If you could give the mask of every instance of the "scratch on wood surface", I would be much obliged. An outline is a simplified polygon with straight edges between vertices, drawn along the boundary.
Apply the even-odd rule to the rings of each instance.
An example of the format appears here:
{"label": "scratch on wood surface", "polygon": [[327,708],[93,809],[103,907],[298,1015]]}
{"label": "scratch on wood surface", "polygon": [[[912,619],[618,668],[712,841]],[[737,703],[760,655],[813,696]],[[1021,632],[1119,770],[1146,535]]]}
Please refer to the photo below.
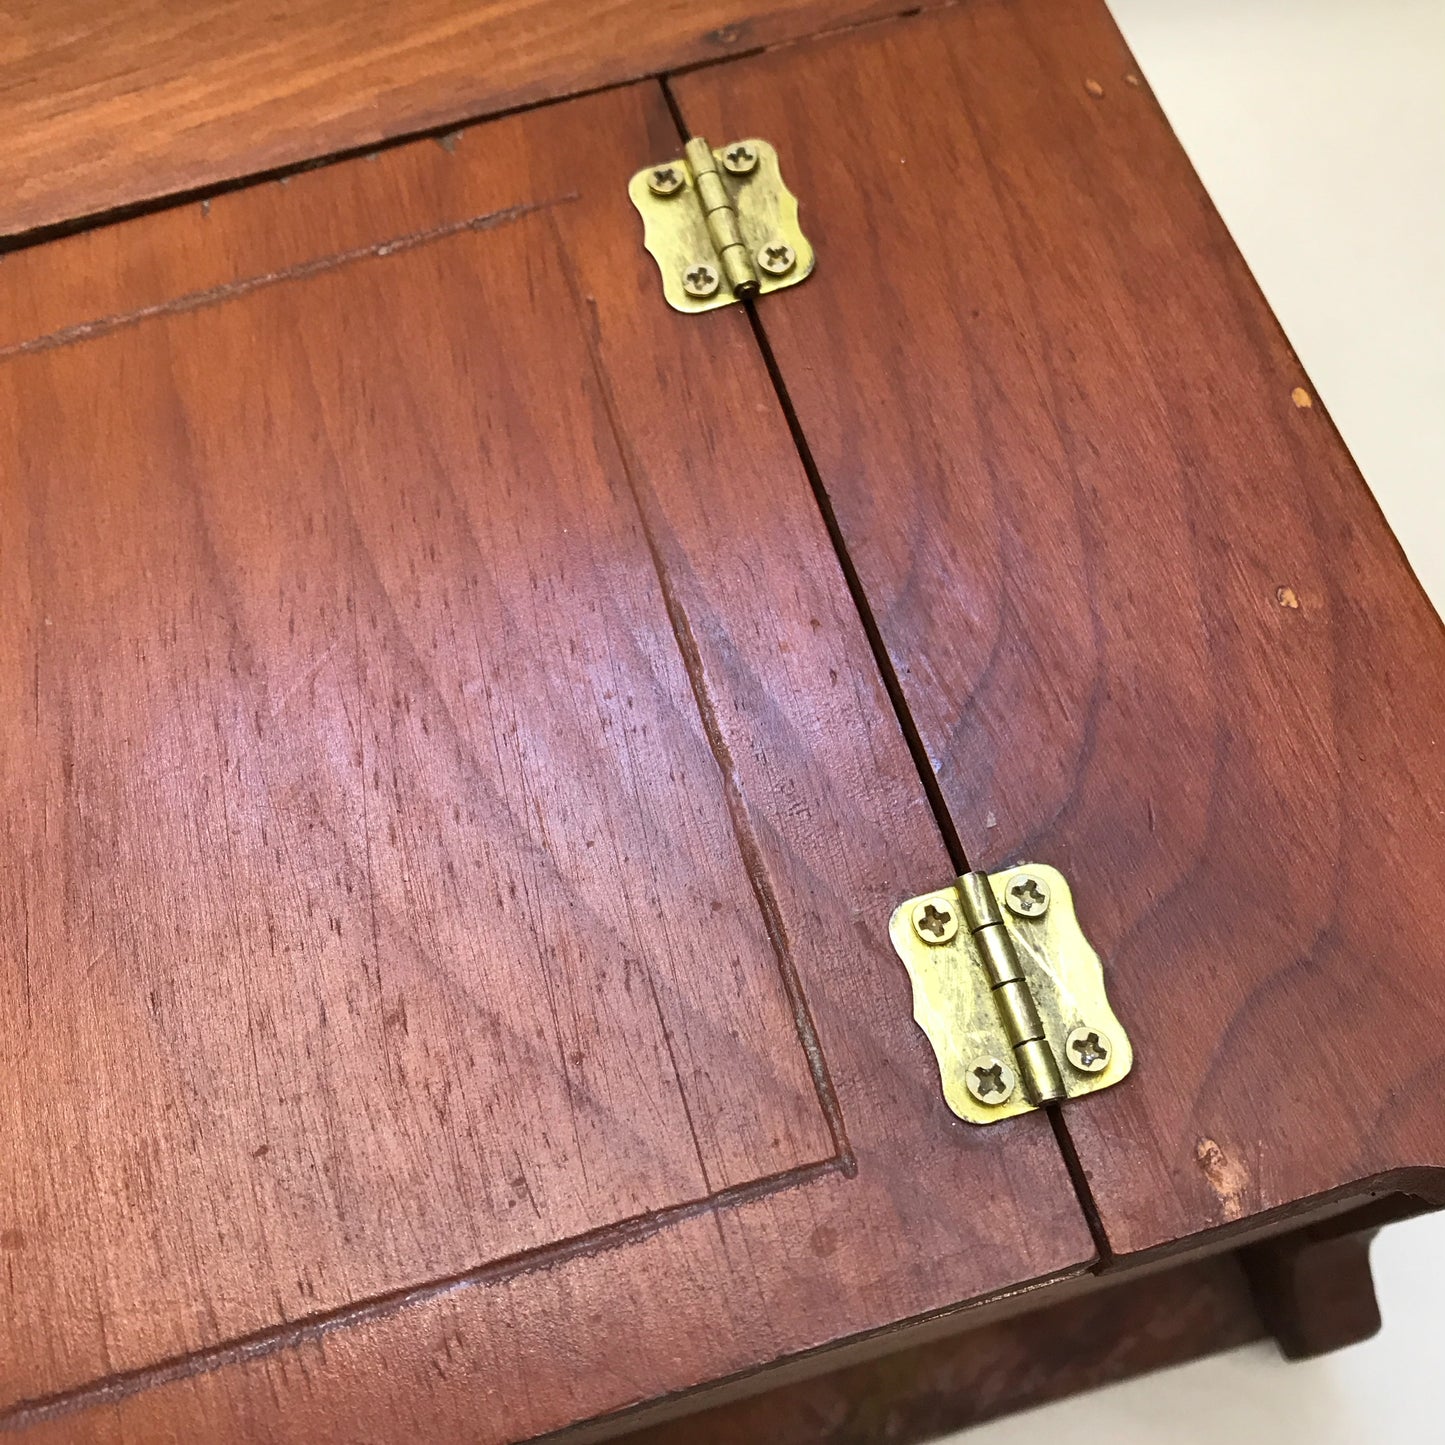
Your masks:
{"label": "scratch on wood surface", "polygon": [[484,231],[578,199],[576,191],[555,198],[517,205],[318,258],[303,263],[203,289],[130,311],[79,323],[0,349],[0,360],[97,338],[156,316],[178,314],[214,305],[281,282],[303,279],[356,261],[385,258],[463,233]]}
{"label": "scratch on wood surface", "polygon": [[282,694],[272,706],[268,715],[270,720],[274,721],[293,699],[313,682],[340,645],[339,639],[331,644],[316,661],[307,668]]}
{"label": "scratch on wood surface", "polygon": [[1197,1161],[1210,1188],[1216,1196],[1225,1220],[1231,1221],[1240,1217],[1245,1211],[1244,1199],[1250,1183],[1248,1170],[1238,1160],[1230,1158],[1214,1139],[1206,1137],[1198,1141],[1195,1152]]}
{"label": "scratch on wood surface", "polygon": [[1291,400],[1297,409],[1311,409],[1313,402],[1311,395],[1304,387],[1296,386],[1291,393]]}
{"label": "scratch on wood surface", "polygon": [[[816,1025],[793,960],[791,946],[764,853],[755,830],[740,777],[707,680],[701,651],[659,540],[650,497],[640,479],[598,350],[595,306],[585,305],[570,271],[565,272],[586,343],[594,381],[608,420],[657,579],[659,590],[694,697],[696,708],[721,778],[724,799],[741,859],[774,954],[820,1107],[845,1174],[850,1178],[857,1168],[830,1071],[819,1040]],[[565,253],[565,243],[554,217],[551,221],[557,246]]]}
{"label": "scratch on wood surface", "polygon": [[648,988],[678,1090],[697,1161],[706,1190],[710,1194],[715,1190],[710,1178],[705,1155],[690,1106],[687,1084],[682,1073],[673,1043],[672,1034],[668,1027],[650,971],[643,975]]}

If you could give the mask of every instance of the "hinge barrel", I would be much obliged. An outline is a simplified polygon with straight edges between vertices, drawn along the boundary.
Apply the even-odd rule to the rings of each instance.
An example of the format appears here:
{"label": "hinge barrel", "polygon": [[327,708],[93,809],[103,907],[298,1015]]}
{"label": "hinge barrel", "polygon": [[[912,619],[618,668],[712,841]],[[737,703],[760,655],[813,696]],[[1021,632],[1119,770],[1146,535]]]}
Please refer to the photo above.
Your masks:
{"label": "hinge barrel", "polygon": [[989,981],[995,1008],[1015,1055],[1020,1079],[1031,1102],[1037,1105],[1062,1100],[1068,1095],[1026,975],[1020,965],[1014,941],[1005,923],[987,873],[973,872],[960,876],[957,883],[963,918],[973,937]]}
{"label": "hinge barrel", "polygon": [[685,143],[685,156],[655,164],[631,175],[627,194],[643,219],[643,244],[659,266],[666,303],[679,312],[695,313],[752,299],[800,283],[813,271],[814,251],[798,222],[798,201],[783,181],[775,147],[761,138],[739,139],[715,151],[699,136]]}
{"label": "hinge barrel", "polygon": [[755,295],[759,288],[759,278],[749,251],[743,240],[736,213],[726,187],[717,171],[715,158],[706,140],[695,137],[686,143],[685,152],[711,240],[726,281],[735,296]]}

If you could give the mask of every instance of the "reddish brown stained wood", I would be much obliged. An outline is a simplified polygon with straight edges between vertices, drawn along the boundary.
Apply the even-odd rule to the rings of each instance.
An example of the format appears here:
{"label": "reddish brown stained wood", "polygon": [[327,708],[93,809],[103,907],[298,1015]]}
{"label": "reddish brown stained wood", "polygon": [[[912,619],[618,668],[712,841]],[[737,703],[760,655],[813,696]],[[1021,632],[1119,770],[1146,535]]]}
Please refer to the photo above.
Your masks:
{"label": "reddish brown stained wood", "polygon": [[[57,1331],[43,1391],[516,1253],[836,1155],[646,547],[594,394],[551,379],[586,374],[585,337],[540,326],[494,279],[514,274],[523,298],[560,268],[543,211],[499,226],[481,242],[421,245],[393,265],[361,264],[258,290],[238,303],[190,311],[11,361],[1,380],[13,454],[28,460],[6,510],[7,552],[27,557],[26,605],[7,620],[15,678],[32,681],[29,712],[11,738],[5,790],[28,804],[5,838],[12,869],[6,954],[24,962],[12,1008],[31,1033],[8,1129],[30,1169],[10,1213],[28,1240],[10,1259],[11,1324],[26,1333],[55,1294],[88,1302],[89,1329]],[[165,1280],[164,1305],[119,1332],[107,1320],[152,1291]]]}
{"label": "reddish brown stained wood", "polygon": [[665,310],[619,179],[677,141],[662,95],[651,85],[506,119],[448,149],[424,144],[12,255],[0,269],[1,547],[15,581],[0,626],[0,671],[15,705],[0,724],[3,986],[0,1110],[6,1310],[0,1324],[0,1422],[37,1440],[514,1440],[648,1402],[1085,1266],[1093,1249],[1047,1122],[1031,1117],[982,1134],[948,1115],[885,933],[890,901],[947,862],[744,315],[685,318]]}
{"label": "reddish brown stained wood", "polygon": [[314,0],[268,9],[234,0],[151,0],[144,4],[98,6],[87,0],[26,0],[8,7],[0,28],[0,85],[8,131],[0,162],[0,234],[10,234],[311,159],[692,63],[703,62],[891,12],[881,0],[714,0],[702,5],[661,7],[634,0],[588,7],[571,0],[511,0],[479,6],[458,0],[348,3]]}
{"label": "reddish brown stained wood", "polygon": [[1264,1330],[1234,1256],[1222,1256],[1119,1282],[1089,1294],[744,1400],[621,1437],[625,1445],[858,1445],[913,1445],[1017,1411],[1261,1339]]}
{"label": "reddish brown stained wood", "polygon": [[1113,1250],[1133,1254],[1333,1191],[1397,1187],[1445,1193],[1445,987],[1433,898],[1444,894],[1445,638],[1328,417],[1291,401],[1304,376],[1150,94],[1121,81],[1134,66],[1101,2],[984,1],[680,78],[675,88],[688,124],[707,136],[745,128],[778,144],[820,257],[814,278],[759,312],[940,787],[977,868],[1037,856],[1067,871],[1139,1060],[1129,1082],[1066,1113]]}
{"label": "reddish brown stained wood", "polygon": [[1368,1253],[1376,1230],[1336,1233],[1333,1222],[1243,1250],[1240,1255],[1262,1319],[1287,1358],[1295,1360],[1315,1357],[1372,1338],[1382,1325]]}

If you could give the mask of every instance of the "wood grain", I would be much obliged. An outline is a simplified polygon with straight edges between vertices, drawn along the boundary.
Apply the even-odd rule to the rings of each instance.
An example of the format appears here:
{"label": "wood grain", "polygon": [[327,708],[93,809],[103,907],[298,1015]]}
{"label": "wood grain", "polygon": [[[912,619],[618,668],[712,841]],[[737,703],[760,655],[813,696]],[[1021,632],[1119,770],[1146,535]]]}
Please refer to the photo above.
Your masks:
{"label": "wood grain", "polygon": [[689,64],[713,60],[896,10],[884,0],[710,0],[702,6],[657,6],[631,0],[587,7],[574,0],[506,0],[479,6],[458,0],[408,0],[404,2],[313,0],[266,9],[238,0],[156,0],[103,7],[86,0],[20,0],[0,20],[0,93],[8,119],[0,157],[0,236],[27,230],[332,154]]}
{"label": "wood grain", "polygon": [[1256,1341],[1265,1333],[1236,1259],[1227,1255],[1118,1281],[1104,1288],[950,1337],[621,1437],[621,1445],[821,1445],[914,1445],[1021,1410]]}
{"label": "wood grain", "polygon": [[[481,246],[445,238],[383,263],[336,266],[244,297],[12,360],[0,379],[12,453],[30,460],[8,492],[2,547],[26,558],[25,604],[7,615],[11,677],[31,681],[29,707],[6,748],[5,791],[29,804],[9,825],[5,953],[23,964],[4,1011],[33,1032],[6,1112],[6,1149],[32,1163],[11,1217],[41,1247],[14,1251],[9,1280],[17,1330],[55,1294],[89,1303],[92,1329],[62,1336],[47,1388],[168,1354],[525,1250],[836,1155],[784,986],[601,402],[590,388],[551,386],[588,368],[545,210],[500,223]],[[127,1345],[104,1328],[157,1278],[171,1287]],[[90,1106],[58,1129],[54,1106],[86,1091]],[[67,397],[87,398],[86,424],[76,425]]]}
{"label": "wood grain", "polygon": [[1066,1114],[1112,1249],[1131,1255],[1338,1193],[1406,1188],[1445,1197],[1445,973],[1432,899],[1444,893],[1445,636],[1377,508],[1303,374],[1106,13],[1096,0],[983,1],[682,78],[674,87],[689,126],[708,136],[746,127],[778,144],[820,257],[815,277],[759,314],[942,793],[977,868],[1037,857],[1066,871],[1137,1052],[1132,1079]]}
{"label": "wood grain", "polygon": [[514,1441],[921,1321],[1088,1264],[1093,1247],[1047,1122],[1033,1117],[981,1134],[948,1115],[885,933],[890,901],[946,857],[744,314],[683,318],[664,309],[617,179],[677,141],[661,92],[648,85],[496,122],[447,150],[430,142],[13,254],[0,269],[1,547],[15,582],[0,628],[0,673],[14,705],[0,726],[3,1015],[24,1025],[0,1032],[0,1230],[9,1306],[0,1325],[1,1423],[35,1440]]}

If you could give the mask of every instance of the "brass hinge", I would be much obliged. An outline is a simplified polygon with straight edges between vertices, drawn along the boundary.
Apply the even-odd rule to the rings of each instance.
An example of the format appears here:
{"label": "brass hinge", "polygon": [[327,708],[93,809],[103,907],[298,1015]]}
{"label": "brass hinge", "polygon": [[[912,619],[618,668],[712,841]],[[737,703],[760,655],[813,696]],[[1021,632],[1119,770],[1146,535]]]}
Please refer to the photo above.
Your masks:
{"label": "brass hinge", "polygon": [[937,1055],[946,1103],[958,1117],[976,1124],[990,1123],[1114,1085],[1129,1073],[1133,1059],[1131,1043],[1108,1003],[1100,960],[1079,926],[1067,880],[1055,868],[1027,863],[999,873],[964,873],[953,886],[905,902],[892,915],[889,935],[913,982],[914,1015]]}
{"label": "brass hinge", "polygon": [[814,251],[798,225],[798,201],[782,182],[776,150],[768,142],[751,138],[714,150],[701,138],[687,141],[684,158],[640,170],[629,181],[629,194],[644,222],[644,245],[659,265],[666,299],[677,311],[700,312],[797,284],[813,271]]}

